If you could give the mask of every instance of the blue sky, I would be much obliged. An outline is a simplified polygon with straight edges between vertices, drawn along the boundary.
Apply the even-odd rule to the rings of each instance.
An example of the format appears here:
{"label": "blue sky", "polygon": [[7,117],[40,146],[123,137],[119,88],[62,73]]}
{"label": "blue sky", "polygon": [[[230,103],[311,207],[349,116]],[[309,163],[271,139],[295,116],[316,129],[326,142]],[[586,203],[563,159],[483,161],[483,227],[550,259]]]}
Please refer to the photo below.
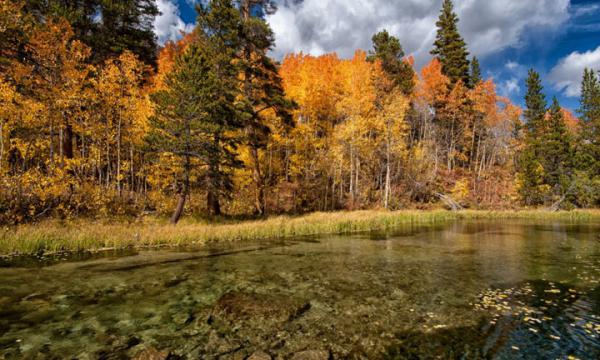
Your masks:
{"label": "blue sky", "polygon": [[[471,53],[479,57],[486,77],[492,77],[498,85],[498,91],[518,104],[523,104],[525,76],[531,66],[542,74],[548,99],[556,95],[565,107],[575,110],[578,106],[578,90],[582,71],[585,66],[600,70],[600,0],[455,0],[455,6],[460,18],[459,27],[469,46]],[[287,53],[300,51],[317,55],[334,51],[343,57],[350,57],[356,48],[369,49],[372,34],[384,28],[399,38],[407,54],[415,56],[418,67],[427,62],[435,33],[435,25],[442,0],[279,0],[279,11],[268,19],[276,34],[276,47],[271,54],[279,60]],[[157,0],[162,14],[155,24],[160,41],[176,38],[180,31],[190,31],[195,21],[194,0]]]}

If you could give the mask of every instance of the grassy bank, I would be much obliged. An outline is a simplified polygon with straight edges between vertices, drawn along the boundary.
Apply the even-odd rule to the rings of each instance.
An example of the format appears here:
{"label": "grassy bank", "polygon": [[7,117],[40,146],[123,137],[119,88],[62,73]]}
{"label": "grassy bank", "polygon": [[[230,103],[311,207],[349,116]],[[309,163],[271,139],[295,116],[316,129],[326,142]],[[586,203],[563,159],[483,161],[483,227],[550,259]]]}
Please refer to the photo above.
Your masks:
{"label": "grassy bank", "polygon": [[445,211],[402,211],[398,212],[366,211],[327,213],[317,213],[296,217],[281,216],[257,221],[246,221],[237,223],[213,224],[196,222],[188,219],[177,226],[172,226],[161,220],[151,218],[135,223],[111,223],[80,220],[65,222],[51,221],[35,224],[8,227],[0,231],[0,254],[31,254],[40,252],[75,251],[93,251],[116,248],[197,245],[218,241],[256,240],[322,234],[343,234],[364,231],[389,229],[408,223],[430,223],[460,219],[530,219],[535,220],[600,221],[600,210],[564,212],[526,211],[511,212],[467,211],[456,213]]}

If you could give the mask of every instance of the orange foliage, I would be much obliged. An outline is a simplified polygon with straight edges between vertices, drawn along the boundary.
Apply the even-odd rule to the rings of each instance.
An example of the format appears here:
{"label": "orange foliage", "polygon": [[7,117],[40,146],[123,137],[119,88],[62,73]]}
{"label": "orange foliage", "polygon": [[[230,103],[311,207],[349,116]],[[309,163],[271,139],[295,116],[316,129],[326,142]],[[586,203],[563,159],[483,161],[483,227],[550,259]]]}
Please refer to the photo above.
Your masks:
{"label": "orange foliage", "polygon": [[158,71],[155,80],[155,85],[157,88],[161,88],[164,82],[165,76],[173,69],[177,56],[181,55],[197,37],[196,33],[192,32],[184,35],[183,38],[176,42],[172,41],[167,42],[160,51],[157,62],[158,64]]}
{"label": "orange foliage", "polygon": [[424,66],[421,72],[421,78],[417,86],[416,97],[418,101],[420,100],[425,102],[430,105],[433,105],[439,102],[445,101],[450,84],[449,78],[442,73],[442,65],[437,58],[433,58],[426,66]]}
{"label": "orange foliage", "polygon": [[570,111],[568,109],[562,108],[563,115],[567,129],[574,135],[578,133],[579,133],[581,124],[579,118],[578,118]]}

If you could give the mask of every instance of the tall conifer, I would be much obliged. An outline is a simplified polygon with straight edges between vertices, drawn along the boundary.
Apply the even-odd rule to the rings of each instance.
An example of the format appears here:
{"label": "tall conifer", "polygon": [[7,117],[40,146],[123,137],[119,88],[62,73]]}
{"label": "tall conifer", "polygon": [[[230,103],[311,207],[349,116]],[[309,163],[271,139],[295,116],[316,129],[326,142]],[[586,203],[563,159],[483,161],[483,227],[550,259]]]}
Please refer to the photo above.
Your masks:
{"label": "tall conifer", "polygon": [[538,73],[531,69],[526,83],[527,89],[527,93],[525,97],[526,107],[524,113],[526,134],[524,147],[518,159],[518,168],[519,192],[523,203],[530,206],[543,204],[548,189],[545,185],[545,173],[542,160],[540,156],[540,149],[542,137],[544,134],[545,119],[547,111],[547,105],[540,77]]}
{"label": "tall conifer", "polygon": [[413,91],[415,86],[414,81],[415,74],[412,66],[403,59],[405,54],[399,40],[395,37],[390,35],[386,29],[372,36],[373,48],[369,53],[368,61],[380,60],[383,69],[403,94],[410,95]]}
{"label": "tall conifer", "polygon": [[155,65],[157,52],[157,43],[154,28],[154,20],[159,13],[155,0],[27,0],[25,10],[43,23],[54,17],[63,17],[69,21],[75,33],[76,38],[92,48],[91,60],[95,63],[101,63],[110,58],[121,54],[127,50],[131,51],[147,64]]}
{"label": "tall conifer", "polygon": [[153,130],[150,143],[157,149],[174,155],[180,159],[181,178],[179,180],[179,202],[172,218],[173,224],[178,221],[190,192],[192,174],[200,179],[207,194],[207,208],[210,215],[221,215],[220,198],[229,196],[233,187],[231,169],[241,166],[234,151],[240,140],[233,135],[244,125],[245,103],[240,101],[241,96],[238,77],[240,72],[239,63],[235,61],[239,31],[241,24],[239,14],[230,0],[213,0],[208,8],[200,8],[197,31],[199,36],[176,62],[174,70],[166,76],[165,89],[155,93],[153,99],[156,104],[155,116],[152,121]]}
{"label": "tall conifer", "polygon": [[547,110],[547,104],[540,78],[539,73],[538,73],[532,69],[529,71],[526,83],[527,89],[527,93],[525,97],[526,107],[524,112],[524,116],[529,137],[533,141],[540,138],[544,133],[545,117]]}
{"label": "tall conifer", "polygon": [[479,61],[477,57],[473,57],[471,61],[471,65],[470,82],[469,84],[471,89],[472,89],[483,80]]}
{"label": "tall conifer", "polygon": [[444,0],[439,19],[436,24],[438,29],[436,39],[434,43],[434,48],[430,53],[439,58],[443,66],[443,71],[445,75],[449,77],[453,84],[460,80],[467,86],[470,82],[468,52],[466,44],[458,30],[458,17],[454,11],[454,6],[452,0]]}
{"label": "tall conifer", "polygon": [[272,130],[265,116],[269,112],[274,113],[284,126],[291,126],[293,121],[291,112],[294,108],[295,104],[286,98],[277,64],[266,54],[274,45],[274,36],[269,24],[264,20],[264,15],[273,13],[276,9],[275,2],[268,0],[237,0],[241,18],[241,28],[239,34],[239,49],[238,54],[242,70],[243,82],[242,86],[243,94],[248,105],[244,126],[244,143],[249,147],[255,192],[254,207],[257,214],[262,215],[266,213],[265,176],[261,167],[260,151],[267,147]]}
{"label": "tall conifer", "polygon": [[560,194],[567,189],[570,184],[570,180],[572,173],[572,163],[573,157],[571,137],[566,126],[563,111],[556,97],[554,97],[547,118],[547,127],[546,132],[542,138],[539,154],[544,168],[545,178],[545,183],[555,190],[555,194]]}

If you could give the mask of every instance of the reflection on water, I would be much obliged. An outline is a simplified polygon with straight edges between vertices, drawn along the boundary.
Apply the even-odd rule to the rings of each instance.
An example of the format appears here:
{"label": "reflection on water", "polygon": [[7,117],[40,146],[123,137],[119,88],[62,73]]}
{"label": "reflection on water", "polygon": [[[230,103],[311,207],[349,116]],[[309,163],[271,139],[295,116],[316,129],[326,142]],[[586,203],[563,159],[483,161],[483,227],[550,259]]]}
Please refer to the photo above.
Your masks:
{"label": "reflection on water", "polygon": [[262,358],[402,358],[591,359],[600,359],[600,227],[595,225],[539,224],[504,222],[458,222],[418,228],[409,226],[392,232],[266,243],[231,245],[193,251],[150,251],[48,263],[33,267],[31,261],[0,268],[0,358],[85,358],[220,358],[229,359]]}

